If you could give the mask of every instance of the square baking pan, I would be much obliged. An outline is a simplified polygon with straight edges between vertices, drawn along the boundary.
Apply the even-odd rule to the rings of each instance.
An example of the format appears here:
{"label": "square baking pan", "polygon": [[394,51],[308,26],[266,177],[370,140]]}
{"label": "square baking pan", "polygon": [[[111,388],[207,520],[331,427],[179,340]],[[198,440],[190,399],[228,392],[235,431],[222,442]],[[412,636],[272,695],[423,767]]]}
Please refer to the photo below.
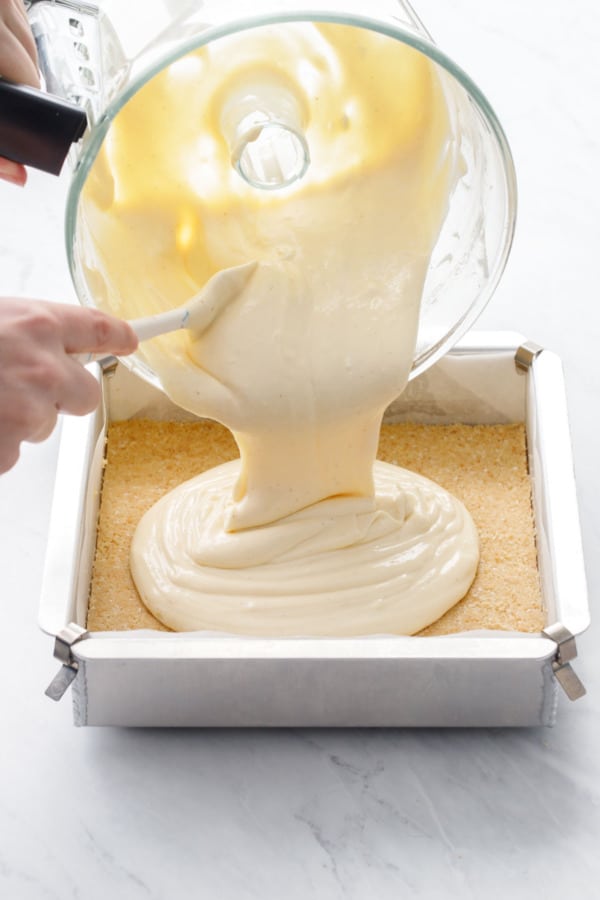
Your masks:
{"label": "square baking pan", "polygon": [[103,387],[103,407],[85,419],[67,418],[63,422],[41,600],[40,625],[54,640],[54,651],[62,666],[46,693],[58,700],[71,684],[76,725],[281,727],[286,726],[547,726],[555,722],[559,688],[575,701],[585,691],[570,663],[576,655],[576,637],[588,627],[589,615],[562,367],[558,356],[512,333],[472,333],[407,388],[386,413],[387,420],[442,424],[485,424],[525,422],[540,580],[546,627],[538,634],[481,630],[440,637],[289,638],[267,639],[153,631],[86,632],[86,623],[108,422],[132,417],[190,419],[160,392],[118,364],[96,368]]}

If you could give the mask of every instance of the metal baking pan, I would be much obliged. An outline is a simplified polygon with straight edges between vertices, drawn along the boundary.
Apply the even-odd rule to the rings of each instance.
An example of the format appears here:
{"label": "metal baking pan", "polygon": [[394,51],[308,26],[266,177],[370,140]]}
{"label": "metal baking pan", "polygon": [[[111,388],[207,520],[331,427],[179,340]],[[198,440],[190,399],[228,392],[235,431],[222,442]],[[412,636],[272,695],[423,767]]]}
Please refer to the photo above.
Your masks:
{"label": "metal baking pan", "polygon": [[106,425],[110,420],[133,417],[182,418],[182,414],[165,396],[120,366],[113,372],[97,370],[103,384],[104,407],[85,419],[67,418],[63,424],[40,610],[40,627],[55,639],[55,654],[63,665],[46,693],[58,700],[72,682],[74,720],[77,725],[159,726],[529,726],[554,724],[560,686],[574,700],[585,692],[570,663],[576,654],[575,638],[589,626],[589,615],[562,370],[559,357],[511,333],[473,333],[413,383],[388,411],[390,417],[422,422],[488,424],[522,421],[526,424],[539,568],[547,625],[541,634],[475,632],[443,637],[376,637],[333,639],[265,639],[151,631],[86,633],[85,625],[101,485]]}

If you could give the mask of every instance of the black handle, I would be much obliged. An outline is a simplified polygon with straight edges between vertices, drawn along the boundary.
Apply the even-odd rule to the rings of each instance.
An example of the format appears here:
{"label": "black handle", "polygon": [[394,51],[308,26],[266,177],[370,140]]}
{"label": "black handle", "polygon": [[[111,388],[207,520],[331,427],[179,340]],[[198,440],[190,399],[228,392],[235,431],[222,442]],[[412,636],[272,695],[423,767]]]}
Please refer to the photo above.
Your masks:
{"label": "black handle", "polygon": [[0,78],[0,156],[57,175],[60,171],[72,143],[80,139],[87,128],[87,117],[85,111],[77,105],[29,86],[12,83]]}

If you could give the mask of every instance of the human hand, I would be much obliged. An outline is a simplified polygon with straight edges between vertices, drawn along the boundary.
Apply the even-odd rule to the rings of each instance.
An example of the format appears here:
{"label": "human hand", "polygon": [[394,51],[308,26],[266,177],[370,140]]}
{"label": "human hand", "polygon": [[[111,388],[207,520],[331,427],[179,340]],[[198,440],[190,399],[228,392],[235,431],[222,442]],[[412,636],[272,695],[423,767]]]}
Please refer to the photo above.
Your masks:
{"label": "human hand", "polygon": [[53,431],[59,411],[82,415],[93,410],[100,400],[100,389],[96,378],[69,355],[84,352],[125,355],[135,351],[138,339],[127,323],[99,311],[43,301],[13,298],[0,298],[0,473],[7,471],[17,462],[21,441],[41,442]]}
{"label": "human hand", "polygon": [[[39,87],[40,81],[38,72],[36,47],[22,0],[0,0],[0,76],[17,83]],[[0,157],[0,179],[22,186],[26,183],[27,173],[23,165]]]}

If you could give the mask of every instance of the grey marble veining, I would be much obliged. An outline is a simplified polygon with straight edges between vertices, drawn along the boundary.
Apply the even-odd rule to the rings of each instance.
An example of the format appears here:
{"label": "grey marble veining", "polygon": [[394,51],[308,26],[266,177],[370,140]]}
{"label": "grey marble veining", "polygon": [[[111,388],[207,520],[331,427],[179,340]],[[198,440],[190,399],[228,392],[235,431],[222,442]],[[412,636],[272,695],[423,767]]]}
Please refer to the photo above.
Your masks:
{"label": "grey marble veining", "polygon": [[[586,698],[572,705],[562,695],[555,729],[507,730],[175,731],[73,728],[68,701],[53,705],[42,693],[55,671],[50,642],[37,628],[36,618],[57,445],[55,435],[45,445],[25,447],[18,467],[0,479],[0,597],[3,613],[0,761],[0,895],[11,900],[121,900],[164,900],[168,898],[351,898],[458,900],[560,896],[596,900],[600,895],[600,657],[595,646],[597,625],[579,640],[578,672],[589,690]],[[597,300],[600,132],[595,84],[600,30],[598,7],[587,0],[562,5],[423,0],[415,6],[439,44],[471,74],[496,107],[514,151],[520,190],[520,210],[514,250],[499,290],[477,325],[518,331],[559,353],[564,363],[593,619],[599,585],[600,500],[597,348],[600,335],[600,305]],[[66,180],[33,174],[25,192],[0,183],[0,292],[73,300],[61,234]]]}

